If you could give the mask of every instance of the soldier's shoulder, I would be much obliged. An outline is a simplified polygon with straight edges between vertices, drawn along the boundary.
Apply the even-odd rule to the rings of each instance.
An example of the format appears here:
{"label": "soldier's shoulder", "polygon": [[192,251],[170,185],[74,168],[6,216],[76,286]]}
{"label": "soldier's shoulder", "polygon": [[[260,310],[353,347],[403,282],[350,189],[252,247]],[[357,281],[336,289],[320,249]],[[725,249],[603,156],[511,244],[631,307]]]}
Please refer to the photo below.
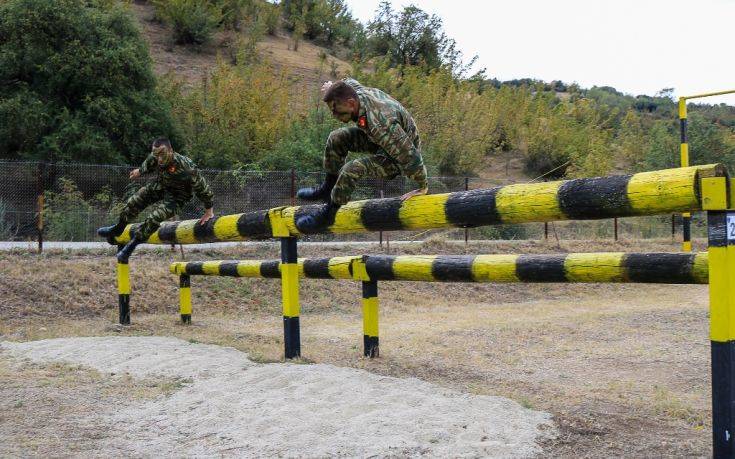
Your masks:
{"label": "soldier's shoulder", "polygon": [[179,166],[186,169],[196,169],[196,165],[193,160],[186,156],[175,152],[174,157],[174,162]]}

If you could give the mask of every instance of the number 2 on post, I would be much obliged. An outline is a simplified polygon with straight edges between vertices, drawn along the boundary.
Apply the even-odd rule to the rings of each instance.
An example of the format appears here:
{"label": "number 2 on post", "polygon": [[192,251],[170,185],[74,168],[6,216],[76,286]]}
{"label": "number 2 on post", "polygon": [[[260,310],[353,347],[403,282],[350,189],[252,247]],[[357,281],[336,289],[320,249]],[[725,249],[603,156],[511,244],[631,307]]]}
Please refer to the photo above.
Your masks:
{"label": "number 2 on post", "polygon": [[727,217],[727,237],[728,241],[735,241],[735,214],[728,214]]}

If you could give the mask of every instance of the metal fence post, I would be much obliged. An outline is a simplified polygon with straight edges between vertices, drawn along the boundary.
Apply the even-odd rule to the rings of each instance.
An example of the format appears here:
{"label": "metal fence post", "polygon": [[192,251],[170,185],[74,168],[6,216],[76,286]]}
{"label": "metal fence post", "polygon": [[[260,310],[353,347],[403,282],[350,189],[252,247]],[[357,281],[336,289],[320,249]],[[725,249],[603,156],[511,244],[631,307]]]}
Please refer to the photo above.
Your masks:
{"label": "metal fence post", "polygon": [[673,214],[671,216],[671,233],[672,241],[675,240],[676,226],[675,220],[676,216],[677,215]]}
{"label": "metal fence post", "polygon": [[618,241],[618,220],[616,216],[614,219],[614,240],[617,241]]}
{"label": "metal fence post", "polygon": [[295,206],[295,198],[296,194],[295,185],[296,180],[295,173],[295,169],[291,167],[290,173],[291,171],[290,180],[290,192],[291,206]]}
{"label": "metal fence post", "polygon": [[44,178],[45,168],[45,163],[39,161],[37,172],[37,227],[38,249],[38,254],[42,253],[43,247],[43,239],[44,223],[43,216],[45,192],[45,182]]}
{"label": "metal fence post", "polygon": [[[465,246],[469,245],[468,244],[469,234],[469,228],[465,228],[464,230],[464,234]],[[469,178],[465,176],[464,181],[464,187],[465,191],[468,191],[468,186]]]}
{"label": "metal fence post", "polygon": [[[378,180],[380,180],[380,186],[379,195],[382,200],[384,197],[384,181],[382,177]],[[379,231],[379,244],[382,249],[383,246],[383,230]]]}

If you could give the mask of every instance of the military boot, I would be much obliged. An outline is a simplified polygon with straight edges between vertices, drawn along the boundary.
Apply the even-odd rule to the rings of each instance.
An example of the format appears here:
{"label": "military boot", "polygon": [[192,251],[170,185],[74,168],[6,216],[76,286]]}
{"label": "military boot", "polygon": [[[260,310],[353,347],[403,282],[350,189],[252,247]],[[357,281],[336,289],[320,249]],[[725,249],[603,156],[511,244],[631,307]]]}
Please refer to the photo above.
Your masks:
{"label": "military boot", "polygon": [[119,263],[128,264],[129,258],[132,254],[137,246],[143,241],[134,236],[117,254],[117,259]]}
{"label": "military boot", "polygon": [[322,200],[329,201],[332,189],[336,183],[338,176],[334,174],[327,174],[323,183],[316,187],[300,188],[297,193],[297,197],[304,200],[311,201]]}
{"label": "military boot", "polygon": [[121,221],[114,225],[101,227],[97,230],[97,234],[101,237],[106,238],[110,244],[114,244],[114,239],[118,236],[122,234],[127,224],[126,222]]}
{"label": "military boot", "polygon": [[299,216],[296,220],[296,226],[298,230],[304,233],[317,233],[324,230],[329,226],[334,223],[337,211],[340,207],[340,205],[334,203],[330,200],[327,204],[320,207],[316,212]]}

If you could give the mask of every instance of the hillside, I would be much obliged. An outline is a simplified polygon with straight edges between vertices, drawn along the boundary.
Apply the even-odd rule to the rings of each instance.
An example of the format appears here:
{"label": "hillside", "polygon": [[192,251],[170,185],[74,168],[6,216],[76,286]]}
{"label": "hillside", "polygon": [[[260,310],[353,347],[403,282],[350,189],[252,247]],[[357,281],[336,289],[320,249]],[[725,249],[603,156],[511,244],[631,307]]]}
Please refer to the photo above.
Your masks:
{"label": "hillside", "polygon": [[[154,7],[150,2],[138,0],[130,6],[148,43],[156,74],[160,76],[170,73],[181,78],[191,85],[201,82],[204,76],[216,65],[218,58],[229,59],[232,54],[237,32],[221,30],[217,32],[211,44],[197,47],[173,44],[171,26],[154,19]],[[289,34],[280,31],[276,36],[266,35],[258,44],[260,55],[272,65],[277,72],[284,71],[296,81],[300,81],[307,90],[318,88],[325,79],[335,78],[330,74],[331,66],[334,61],[337,71],[337,76],[345,76],[349,71],[350,65],[332,54],[325,48],[316,45],[306,40],[301,41],[297,51],[293,51],[293,42]],[[323,64],[320,55],[326,55]]]}
{"label": "hillside", "polygon": [[[173,75],[183,80],[189,87],[200,83],[222,57],[227,59],[231,56],[237,32],[220,30],[216,34],[211,44],[198,47],[173,44],[171,26],[154,19],[154,7],[150,2],[138,0],[131,7],[149,47],[154,64],[154,71],[158,76]],[[350,75],[351,65],[335,56],[327,49],[308,40],[302,40],[297,51],[293,51],[293,39],[288,32],[282,30],[276,35],[265,35],[258,45],[260,56],[272,65],[276,72],[285,72],[305,94],[318,90],[323,81]],[[501,184],[523,182],[532,179],[523,170],[523,162],[518,151],[509,151],[487,156],[480,166],[475,172],[478,178]],[[333,68],[337,68],[337,74],[332,73]]]}

